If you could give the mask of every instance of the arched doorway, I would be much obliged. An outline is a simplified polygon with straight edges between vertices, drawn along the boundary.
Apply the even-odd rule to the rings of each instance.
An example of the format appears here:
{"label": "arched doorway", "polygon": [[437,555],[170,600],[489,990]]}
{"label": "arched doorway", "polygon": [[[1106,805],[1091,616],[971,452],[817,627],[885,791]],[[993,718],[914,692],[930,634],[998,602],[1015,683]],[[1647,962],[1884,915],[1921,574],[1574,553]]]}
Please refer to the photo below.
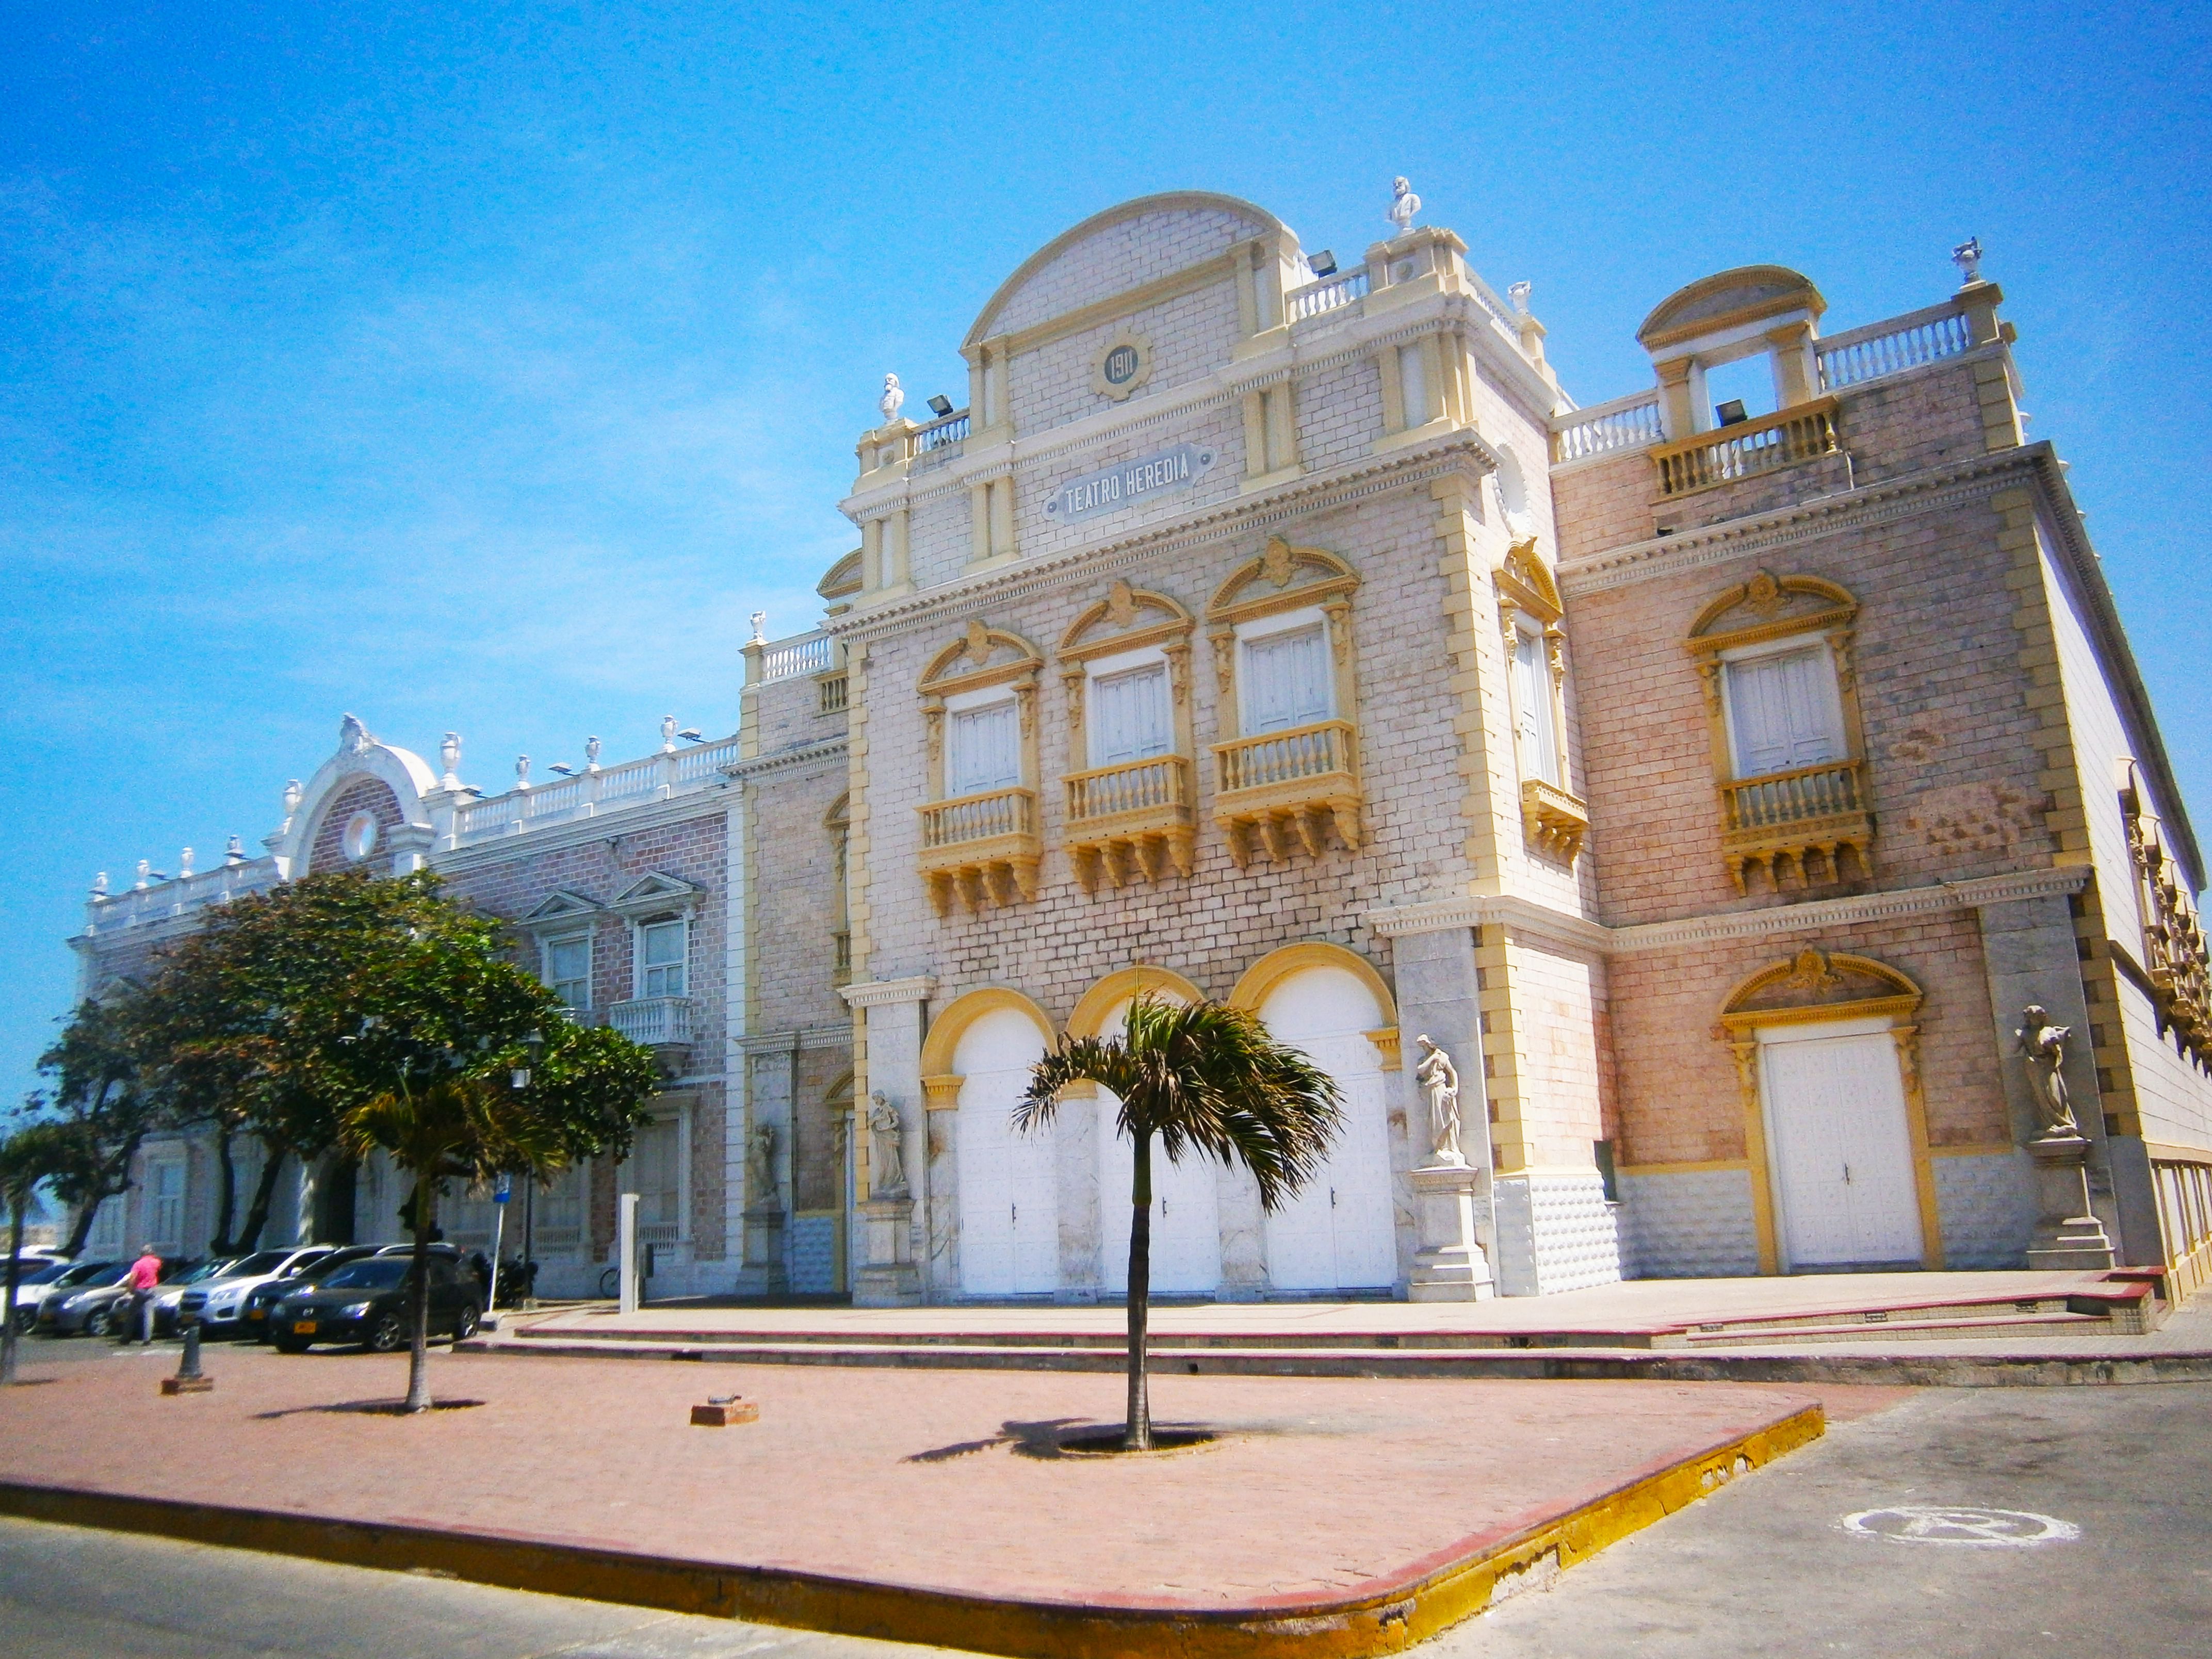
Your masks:
{"label": "arched doorway", "polygon": [[1024,1133],[1012,1128],[1012,1114],[1027,1085],[1030,1069],[1046,1051],[1050,1032],[1023,998],[978,1012],[960,1029],[952,1053],[952,1070],[958,1079],[955,1141],[958,1188],[960,1285],[963,1295],[979,1297],[1048,1294],[1060,1287],[1054,1135],[1050,1128]]}
{"label": "arched doorway", "polygon": [[1388,1290],[1397,1278],[1384,1060],[1376,1039],[1395,1031],[1395,1013],[1387,988],[1371,966],[1343,947],[1316,944],[1285,947],[1254,965],[1232,995],[1232,1002],[1254,1009],[1275,1038],[1304,1052],[1334,1079],[1342,1095],[1345,1123],[1315,1181],[1265,1221],[1269,1282],[1279,1291]]}
{"label": "arched doorway", "polygon": [[[1154,1294],[1211,1296],[1221,1281],[1221,1249],[1218,1179],[1221,1166],[1211,1158],[1188,1154],[1181,1163],[1170,1163],[1155,1143],[1152,1153],[1150,1279]],[[1117,1126],[1121,1102],[1110,1091],[1096,1090],[1099,1161],[1101,1288],[1110,1295],[1127,1295],[1133,1213],[1133,1147]],[[1121,1036],[1130,1005],[1139,990],[1184,1005],[1201,1000],[1192,983],[1163,969],[1139,967],[1107,976],[1086,994],[1067,1024],[1070,1036]]]}

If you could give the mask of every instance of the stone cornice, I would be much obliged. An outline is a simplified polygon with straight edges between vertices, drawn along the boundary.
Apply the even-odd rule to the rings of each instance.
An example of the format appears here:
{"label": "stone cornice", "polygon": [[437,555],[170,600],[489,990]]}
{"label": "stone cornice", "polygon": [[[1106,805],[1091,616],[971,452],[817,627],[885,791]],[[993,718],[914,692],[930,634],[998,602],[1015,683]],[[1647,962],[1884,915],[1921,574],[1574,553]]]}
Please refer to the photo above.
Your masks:
{"label": "stone cornice", "polygon": [[2005,450],[1760,514],[1618,547],[1559,567],[1558,581],[1565,597],[1577,598],[1741,556],[1747,553],[1812,539],[1985,498],[2033,471],[2036,458],[2028,449]]}
{"label": "stone cornice", "polygon": [[1986,878],[1613,928],[1516,896],[1462,896],[1367,912],[1363,920],[1372,933],[1389,937],[1500,924],[1570,946],[1603,954],[1623,954],[1675,948],[1719,940],[1763,937],[2075,893],[2085,886],[2092,873],[2087,866],[2064,866],[2016,872]]}
{"label": "stone cornice", "polygon": [[846,754],[849,739],[842,734],[836,737],[796,745],[732,763],[720,769],[723,774],[742,784],[774,772],[790,769]]}
{"label": "stone cornice", "polygon": [[1424,484],[1459,471],[1478,479],[1496,469],[1497,457],[1472,428],[1451,430],[1426,443],[1365,458],[1324,474],[1310,475],[1133,534],[1123,539],[1085,545],[941,584],[877,607],[827,620],[823,629],[850,646],[896,634],[946,609],[969,609],[1032,597],[1164,553],[1194,550],[1394,489]]}
{"label": "stone cornice", "polygon": [[710,784],[708,787],[671,797],[508,836],[495,837],[466,847],[435,852],[429,856],[430,866],[441,874],[464,873],[548,851],[604,842],[696,817],[723,817],[732,809],[734,792],[728,784]]}
{"label": "stone cornice", "polygon": [[841,988],[838,994],[849,1007],[859,1009],[890,1005],[923,1002],[934,994],[938,982],[934,976],[926,975],[898,979],[857,983]]}

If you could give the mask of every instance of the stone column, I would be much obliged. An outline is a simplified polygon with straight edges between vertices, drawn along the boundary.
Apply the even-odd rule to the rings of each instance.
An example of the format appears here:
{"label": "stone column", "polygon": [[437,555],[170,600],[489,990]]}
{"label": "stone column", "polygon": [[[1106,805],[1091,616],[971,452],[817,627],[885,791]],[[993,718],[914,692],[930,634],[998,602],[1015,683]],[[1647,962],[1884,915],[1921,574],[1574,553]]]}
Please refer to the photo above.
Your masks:
{"label": "stone column", "polygon": [[923,1005],[936,988],[934,978],[925,975],[897,980],[870,981],[845,987],[839,994],[863,1020],[867,1086],[854,1127],[860,1146],[869,1146],[866,1112],[869,1097],[879,1091],[901,1119],[906,1188],[895,1193],[870,1193],[860,1200],[862,1255],[853,1273],[853,1297],[856,1306],[914,1305],[924,1299],[918,1263],[927,1260],[927,1241],[915,1237],[916,1192],[927,1199],[927,1139],[921,1067]]}
{"label": "stone column", "polygon": [[[1485,1100],[1479,995],[1473,931],[1461,926],[1397,935],[1394,940],[1401,1059],[1394,1139],[1394,1179],[1399,1213],[1413,1224],[1400,1225],[1400,1256],[1411,1300],[1484,1300],[1495,1293],[1493,1260],[1497,1244],[1489,1126]],[[1448,1057],[1460,1080],[1458,1159],[1438,1151],[1433,1137],[1430,1095],[1418,1073],[1427,1053],[1423,1036]]]}
{"label": "stone column", "polygon": [[[740,1144],[748,1154],[739,1160],[745,1184],[743,1215],[743,1259],[738,1279],[739,1295],[781,1296],[789,1290],[785,1239],[787,1212],[777,1167],[787,1163],[791,1145],[798,1039],[795,1032],[747,1038],[747,1100]],[[764,1173],[750,1152],[757,1130],[767,1128],[775,1139],[770,1167]]]}

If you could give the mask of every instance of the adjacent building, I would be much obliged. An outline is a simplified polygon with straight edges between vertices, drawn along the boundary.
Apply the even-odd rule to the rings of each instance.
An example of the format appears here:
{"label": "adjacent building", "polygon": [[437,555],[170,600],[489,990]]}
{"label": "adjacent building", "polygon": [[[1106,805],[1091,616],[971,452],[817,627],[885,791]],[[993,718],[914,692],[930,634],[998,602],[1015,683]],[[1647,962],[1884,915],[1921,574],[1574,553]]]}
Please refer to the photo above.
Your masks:
{"label": "adjacent building", "polygon": [[[1239,1170],[1177,1166],[1156,1180],[1154,1289],[1196,1297],[1547,1292],[1638,1276],[2139,1262],[2197,1281],[2212,1262],[2212,1035],[2196,845],[2098,561],[2049,445],[2026,441],[2001,293],[1960,250],[1964,284],[1940,305],[1830,335],[1814,284],[1778,266],[1724,271],[1664,300],[1642,325],[1653,383],[1589,408],[1561,391],[1524,289],[1500,299],[1450,231],[1410,224],[1342,267],[1249,203],[1188,192],[1135,200],[1074,227],[1008,276],[963,338],[969,404],[915,422],[893,381],[843,503],[860,544],[824,576],[820,629],[744,647],[741,730],[714,743],[665,726],[659,754],[490,796],[383,743],[351,720],[259,858],[94,896],[78,946],[90,991],[226,895],[327,867],[431,868],[514,926],[518,945],[574,1008],[654,1047],[669,1082],[629,1163],[580,1170],[531,1200],[547,1288],[588,1290],[608,1262],[617,1191],[638,1191],[662,1289],[906,1300],[1115,1297],[1124,1287],[1130,1174],[1110,1096],[1070,1103],[1048,1133],[1017,1134],[1009,1116],[1030,1063],[1062,1035],[1112,1031],[1139,991],[1243,1006],[1336,1077],[1347,1116],[1323,1176],[1273,1215]],[[1474,1272],[1437,1291],[1434,1198],[1450,1158],[1417,1061],[1438,1050],[1454,1064]],[[300,1172],[282,1224],[379,1237],[397,1230],[389,1176],[374,1169]],[[208,1200],[205,1147],[157,1146],[115,1226],[189,1241]],[[449,1233],[483,1232],[489,1206],[465,1199]]]}

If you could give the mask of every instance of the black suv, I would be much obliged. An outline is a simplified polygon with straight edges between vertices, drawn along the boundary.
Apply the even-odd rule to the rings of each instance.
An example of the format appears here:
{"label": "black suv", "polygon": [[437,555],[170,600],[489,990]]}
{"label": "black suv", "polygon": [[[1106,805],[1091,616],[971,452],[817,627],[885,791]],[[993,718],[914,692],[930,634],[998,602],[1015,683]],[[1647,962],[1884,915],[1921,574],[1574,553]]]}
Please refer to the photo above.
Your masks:
{"label": "black suv", "polygon": [[[281,1352],[301,1352],[315,1343],[360,1343],[378,1352],[390,1352],[408,1346],[411,1335],[412,1262],[407,1255],[384,1253],[346,1262],[311,1286],[291,1285],[270,1311],[270,1340]],[[449,1334],[457,1341],[475,1334],[482,1316],[482,1284],[453,1258],[440,1253],[428,1258],[428,1329],[432,1335]]]}

